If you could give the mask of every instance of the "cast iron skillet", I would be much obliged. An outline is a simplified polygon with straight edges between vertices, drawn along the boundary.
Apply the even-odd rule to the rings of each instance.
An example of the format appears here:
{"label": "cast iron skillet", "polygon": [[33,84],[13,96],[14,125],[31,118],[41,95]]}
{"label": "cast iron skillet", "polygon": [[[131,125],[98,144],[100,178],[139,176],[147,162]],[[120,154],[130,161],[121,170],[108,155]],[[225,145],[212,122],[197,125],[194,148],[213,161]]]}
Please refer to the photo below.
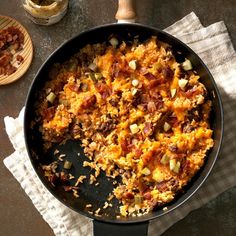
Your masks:
{"label": "cast iron skillet", "polygon": [[[32,84],[27,97],[24,121],[24,127],[26,147],[33,166],[37,174],[43,183],[54,196],[64,204],[77,212],[93,219],[94,227],[94,235],[147,235],[148,224],[150,220],[157,218],[173,210],[181,205],[193,195],[206,179],[210,172],[214,164],[219,153],[223,132],[223,111],[220,96],[216,85],[212,76],[207,68],[198,56],[188,47],[180,41],[172,36],[158,29],[139,24],[129,23],[120,23],[100,26],[86,31],[78,35],[65,43],[56,50],[46,61],[39,70]],[[88,175],[92,172],[87,169],[82,167],[83,162],[86,158],[78,141],[69,141],[64,145],[59,146],[55,145],[52,150],[45,154],[42,150],[42,140],[39,132],[37,128],[31,129],[31,122],[35,117],[35,111],[34,104],[37,99],[38,92],[44,85],[48,78],[48,72],[52,65],[57,62],[63,62],[69,58],[87,44],[91,44],[106,41],[111,34],[116,35],[120,39],[129,40],[138,34],[141,41],[155,35],[162,41],[172,45],[174,51],[181,51],[183,56],[190,59],[194,68],[199,74],[209,93],[210,98],[213,102],[213,107],[211,117],[211,125],[214,132],[214,140],[215,144],[213,148],[210,152],[202,169],[186,187],[183,192],[172,202],[167,205],[168,210],[164,211],[160,208],[153,212],[141,217],[115,218],[118,211],[118,202],[113,199],[113,207],[102,211],[102,216],[98,217],[90,214],[88,210],[95,210],[102,207],[112,189],[112,180],[107,179],[103,173],[98,179],[100,185],[96,187],[89,185],[87,181],[81,188],[80,194],[80,198],[74,198],[72,194],[64,191],[62,186],[53,187],[45,178],[40,168],[40,164],[47,164],[52,162],[55,158],[53,152],[56,148],[66,155],[69,160],[73,162],[73,166],[71,170],[72,174],[76,177],[83,175]],[[119,2],[120,10],[117,18],[129,19],[134,17],[129,0],[123,0]],[[93,204],[93,209],[86,209],[85,204]],[[80,152],[80,157],[77,156]]]}

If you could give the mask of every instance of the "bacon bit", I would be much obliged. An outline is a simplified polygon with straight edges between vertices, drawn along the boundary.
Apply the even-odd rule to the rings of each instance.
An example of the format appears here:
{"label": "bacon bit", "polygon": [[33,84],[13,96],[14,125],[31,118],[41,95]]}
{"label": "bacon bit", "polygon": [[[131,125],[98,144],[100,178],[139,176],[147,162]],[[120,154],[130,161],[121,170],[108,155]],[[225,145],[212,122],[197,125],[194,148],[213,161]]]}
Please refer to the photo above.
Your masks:
{"label": "bacon bit", "polygon": [[12,55],[12,54],[8,52],[3,52],[5,53],[1,52],[0,57],[0,66],[3,67],[7,66],[10,62],[11,61],[13,56]]}
{"label": "bacon bit", "polygon": [[18,69],[10,64],[8,64],[5,68],[5,74],[9,75],[14,73],[14,72]]}
{"label": "bacon bit", "polygon": [[145,200],[151,200],[152,198],[151,192],[149,191],[145,193],[144,192],[143,196]]}
{"label": "bacon bit", "polygon": [[149,72],[145,74],[144,73],[145,78],[149,80],[153,80],[154,81],[158,79],[151,73]]}
{"label": "bacon bit", "polygon": [[158,100],[156,101],[155,102],[156,108],[159,109],[163,108],[164,104],[163,100]]}
{"label": "bacon bit", "polygon": [[113,63],[111,73],[112,77],[116,78],[117,77],[128,77],[129,75],[128,71],[126,70],[129,68],[126,62],[121,60],[119,61],[120,62],[116,61]]}
{"label": "bacon bit", "polygon": [[167,121],[172,127],[176,127],[178,124],[178,118],[174,115],[170,115],[172,116],[167,117]]}
{"label": "bacon bit", "polygon": [[116,126],[116,121],[111,119],[110,119],[106,121],[101,124],[100,127],[99,126],[97,130],[100,131],[105,135],[106,135],[112,131],[110,130],[113,130]]}
{"label": "bacon bit", "polygon": [[187,160],[183,160],[181,163],[180,169],[181,177],[188,176],[191,169],[190,166],[190,162]]}
{"label": "bacon bit", "polygon": [[97,82],[95,86],[97,91],[101,94],[102,98],[105,99],[109,96],[110,96],[111,93],[110,88],[105,82]]}
{"label": "bacon bit", "polygon": [[153,134],[153,127],[151,123],[150,122],[146,122],[144,127],[143,132],[146,136],[149,136]]}
{"label": "bacon bit", "polygon": [[111,98],[109,101],[110,104],[114,107],[116,107],[118,105],[119,101],[119,99],[117,98]]}
{"label": "bacon bit", "polygon": [[[0,47],[1,51],[0,56],[0,74],[9,75],[13,73],[18,69],[12,65],[12,62],[13,56],[16,52],[21,50],[22,49],[22,45],[24,42],[24,35],[19,29],[14,26],[12,26],[0,31]],[[23,57],[19,55],[18,56],[17,61],[22,62],[23,61]],[[11,52],[8,51],[11,50]]]}
{"label": "bacon bit", "polygon": [[120,71],[119,64],[120,63],[116,62],[114,64],[113,62],[112,68],[112,72],[111,72],[113,77],[118,77],[119,71]]}
{"label": "bacon bit", "polygon": [[129,192],[128,192],[123,195],[125,199],[133,199],[134,197],[133,193]]}
{"label": "bacon bit", "polygon": [[72,91],[78,93],[80,89],[80,86],[77,84],[71,84],[67,86],[69,87],[68,88]]}
{"label": "bacon bit", "polygon": [[199,94],[201,94],[201,90],[196,87],[198,86],[195,86],[185,92],[185,96],[188,98],[193,98],[191,97],[195,96]]}
{"label": "bacon bit", "polygon": [[142,157],[143,164],[146,165],[148,162],[149,164],[149,162],[153,155],[153,151],[149,151],[149,152],[144,154]]}
{"label": "bacon bit", "polygon": [[166,80],[165,80],[161,78],[159,79],[151,80],[148,85],[148,89],[151,90],[164,83],[166,83]]}
{"label": "bacon bit", "polygon": [[162,70],[162,73],[165,79],[169,79],[168,80],[173,78],[174,73],[169,66],[168,67],[164,67]]}
{"label": "bacon bit", "polygon": [[24,61],[24,59],[21,55],[17,55],[16,58],[17,62],[19,62],[20,63]]}
{"label": "bacon bit", "polygon": [[155,112],[156,110],[156,106],[154,102],[153,101],[149,101],[151,102],[148,102],[147,107],[148,112]]}
{"label": "bacon bit", "polygon": [[55,185],[55,184],[58,178],[56,174],[51,174],[53,175],[48,176],[48,180],[54,187]]}
{"label": "bacon bit", "polygon": [[157,183],[156,187],[160,192],[164,192],[168,190],[168,184],[167,186],[168,182],[169,181],[164,180],[164,181]]}
{"label": "bacon bit", "polygon": [[147,75],[145,74],[149,73],[147,68],[145,67],[140,67],[140,70],[139,70],[142,75]]}
{"label": "bacon bit", "polygon": [[194,129],[193,125],[192,125],[189,123],[184,123],[182,126],[182,131],[185,133],[189,133],[193,131]]}
{"label": "bacon bit", "polygon": [[121,143],[120,141],[121,147],[124,153],[126,153],[130,152],[130,146],[129,148],[130,144],[127,139],[121,139]]}
{"label": "bacon bit", "polygon": [[57,94],[63,89],[64,85],[64,83],[60,81],[56,82],[56,80],[54,86],[52,89],[53,89],[55,94]]}
{"label": "bacon bit", "polygon": [[178,147],[174,144],[170,144],[168,147],[168,149],[172,152],[176,153],[178,151]]}
{"label": "bacon bit", "polygon": [[142,154],[142,150],[138,149],[140,148],[135,147],[134,152],[137,158],[138,157],[139,158]]}
{"label": "bacon bit", "polygon": [[138,133],[133,136],[135,140],[136,139],[139,141],[143,141],[144,139],[144,138],[142,134],[143,133],[138,132],[140,133]]}
{"label": "bacon bit", "polygon": [[136,107],[142,102],[143,95],[142,97],[142,91],[138,89],[134,95],[133,97],[132,104],[135,108]]}
{"label": "bacon bit", "polygon": [[47,120],[45,121],[50,121],[54,116],[56,109],[55,105],[54,107],[53,105],[52,107],[50,107],[42,111],[42,115],[41,113],[43,119]]}
{"label": "bacon bit", "polygon": [[87,109],[95,105],[95,104],[97,100],[95,95],[92,95],[85,97],[83,102],[81,106],[82,109]]}
{"label": "bacon bit", "polygon": [[68,174],[67,174],[64,172],[60,172],[60,178],[61,182],[65,182],[64,183],[68,181],[69,177]]}

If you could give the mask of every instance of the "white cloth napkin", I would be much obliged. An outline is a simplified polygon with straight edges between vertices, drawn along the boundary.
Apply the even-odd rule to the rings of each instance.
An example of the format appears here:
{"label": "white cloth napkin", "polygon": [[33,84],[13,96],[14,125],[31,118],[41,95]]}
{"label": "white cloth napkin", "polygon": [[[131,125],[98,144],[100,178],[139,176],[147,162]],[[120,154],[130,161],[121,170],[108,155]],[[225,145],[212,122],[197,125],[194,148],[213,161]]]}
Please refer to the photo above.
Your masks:
{"label": "white cloth napkin", "polygon": [[[166,29],[166,31],[175,36],[190,46],[201,57],[208,67],[213,75],[218,86],[223,100],[225,119],[225,130],[222,151],[210,176],[197,193],[184,204],[175,210],[157,219],[150,222],[148,235],[159,235],[172,225],[183,218],[191,211],[200,207],[226,190],[236,185],[236,162],[235,160],[236,146],[236,77],[236,55],[225,26],[223,22],[218,22],[207,27],[203,27],[198,18],[194,13],[190,14]],[[5,117],[5,121],[6,131],[14,147],[15,152],[4,160],[5,165],[21,185],[31,200],[46,222],[50,225],[56,236],[88,236],[92,235],[92,224],[91,220],[76,213],[62,204],[56,199],[51,194],[42,184],[32,167],[26,151],[23,136],[23,118],[24,110],[22,109],[18,118]]]}

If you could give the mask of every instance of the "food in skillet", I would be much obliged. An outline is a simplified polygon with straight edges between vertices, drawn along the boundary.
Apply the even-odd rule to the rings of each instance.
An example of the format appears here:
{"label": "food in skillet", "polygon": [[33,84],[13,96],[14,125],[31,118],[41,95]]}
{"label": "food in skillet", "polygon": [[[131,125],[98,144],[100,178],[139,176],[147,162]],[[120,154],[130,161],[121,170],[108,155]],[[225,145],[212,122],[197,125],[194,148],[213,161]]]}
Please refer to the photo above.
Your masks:
{"label": "food in skillet", "polygon": [[[46,84],[38,99],[37,110],[37,118],[45,145],[45,149],[49,149],[53,143],[63,143],[69,139],[80,140],[89,161],[84,161],[84,167],[89,167],[95,170],[95,175],[90,178],[91,182],[95,181],[101,170],[109,177],[122,179],[114,186],[113,194],[121,203],[120,210],[121,216],[138,215],[146,213],[173,200],[178,192],[186,185],[202,166],[209,150],[213,146],[212,131],[209,124],[209,116],[211,108],[211,102],[208,98],[206,88],[199,80],[199,76],[192,69],[191,63],[187,58],[182,64],[176,61],[171,46],[153,37],[141,44],[136,38],[131,42],[119,42],[114,36],[108,43],[88,45],[83,48],[67,62],[55,65],[49,75],[50,79]],[[42,166],[49,181],[53,184],[57,165],[53,163],[48,166]],[[76,185],[69,188],[75,191],[78,183],[82,183],[85,177],[81,176]],[[64,169],[70,169],[71,163],[67,161],[64,165]]]}

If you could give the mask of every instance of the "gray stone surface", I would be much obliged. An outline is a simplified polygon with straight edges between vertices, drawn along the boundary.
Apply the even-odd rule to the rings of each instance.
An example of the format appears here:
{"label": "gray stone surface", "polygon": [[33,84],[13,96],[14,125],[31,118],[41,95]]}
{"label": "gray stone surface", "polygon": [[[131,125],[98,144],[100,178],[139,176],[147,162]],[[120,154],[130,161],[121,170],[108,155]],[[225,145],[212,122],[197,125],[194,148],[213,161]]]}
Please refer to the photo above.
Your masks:
{"label": "gray stone surface", "polygon": [[[13,148],[8,139],[4,129],[3,117],[7,115],[15,117],[19,112],[24,104],[27,92],[35,74],[40,67],[43,61],[62,43],[71,37],[85,30],[98,25],[115,22],[114,17],[116,10],[117,1],[105,0],[71,0],[69,10],[66,16],[58,24],[48,27],[35,25],[25,16],[20,1],[10,0],[0,0],[0,14],[10,16],[18,20],[25,26],[32,38],[34,46],[34,57],[32,65],[26,74],[18,81],[12,84],[0,87],[0,156],[1,160],[0,165],[0,203],[1,235],[8,236],[21,235],[28,236],[35,235],[33,236],[53,235],[52,231],[44,221],[20,186],[4,166],[2,160],[7,156],[13,152]],[[137,0],[138,21],[142,23],[163,29],[192,11],[193,11],[199,16],[202,23],[206,26],[217,21],[224,20],[231,36],[234,45],[236,45],[236,0],[161,0]],[[177,223],[164,233],[165,236],[174,235],[236,235],[236,188],[232,188],[201,208],[191,213],[184,219]]]}

